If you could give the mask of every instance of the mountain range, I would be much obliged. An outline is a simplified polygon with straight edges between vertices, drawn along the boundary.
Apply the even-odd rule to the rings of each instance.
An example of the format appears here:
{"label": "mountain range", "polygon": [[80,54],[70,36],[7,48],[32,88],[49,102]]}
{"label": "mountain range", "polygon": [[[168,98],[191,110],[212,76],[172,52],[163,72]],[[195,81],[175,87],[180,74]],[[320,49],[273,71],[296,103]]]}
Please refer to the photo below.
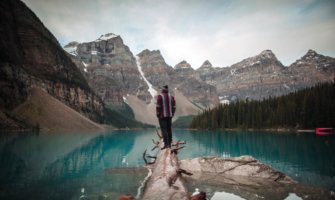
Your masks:
{"label": "mountain range", "polygon": [[[136,121],[149,124],[157,125],[157,120],[155,114],[154,98],[164,85],[169,85],[171,92],[176,96],[177,104],[176,117],[196,114],[206,108],[212,107],[220,103],[226,103],[239,99],[262,99],[271,96],[278,96],[304,88],[312,86],[320,82],[333,81],[335,76],[335,58],[324,56],[312,50],[289,66],[285,66],[279,61],[271,50],[266,50],[255,56],[243,60],[228,67],[213,67],[209,60],[205,61],[201,67],[195,70],[187,61],[182,61],[173,67],[167,64],[159,50],[144,50],[135,56],[120,36],[110,33],[102,35],[95,40],[83,43],[71,42],[62,48],[57,40],[38,18],[25,4],[18,0],[2,0],[0,4],[0,102],[0,126],[4,128],[23,129],[29,127],[57,130],[67,126],[67,129],[84,127],[83,123],[92,125],[88,129],[102,128],[97,123],[107,123],[119,127],[124,127],[131,123],[135,126],[143,126]],[[65,120],[55,120],[63,116]],[[44,102],[36,101],[41,98]],[[41,118],[48,115],[53,116]]]}
{"label": "mountain range", "polygon": [[[150,86],[157,93],[163,85],[169,84],[172,92],[185,96],[182,106],[190,108],[188,112],[179,113],[179,116],[194,114],[205,108],[211,107],[220,103],[227,103],[239,99],[255,99],[260,100],[269,97],[279,96],[315,85],[320,82],[331,81],[335,78],[335,58],[321,55],[311,49],[301,58],[289,66],[285,66],[279,61],[271,50],[264,50],[258,55],[243,60],[228,67],[215,67],[207,60],[196,70],[185,60],[172,67],[166,63],[159,50],[144,50],[135,56],[123,42],[122,38],[112,33],[108,33],[91,42],[84,43],[72,42],[64,47],[78,67],[83,73],[87,79],[91,88],[105,101],[115,105],[125,103],[130,96],[138,100],[144,104],[139,107],[149,107],[154,94],[150,94]],[[154,124],[153,120],[146,120],[140,112],[148,112],[154,114],[153,108],[146,110],[134,109],[135,114],[137,120],[148,123]],[[132,109],[139,106],[131,104]],[[154,116],[146,117],[155,120]]]}

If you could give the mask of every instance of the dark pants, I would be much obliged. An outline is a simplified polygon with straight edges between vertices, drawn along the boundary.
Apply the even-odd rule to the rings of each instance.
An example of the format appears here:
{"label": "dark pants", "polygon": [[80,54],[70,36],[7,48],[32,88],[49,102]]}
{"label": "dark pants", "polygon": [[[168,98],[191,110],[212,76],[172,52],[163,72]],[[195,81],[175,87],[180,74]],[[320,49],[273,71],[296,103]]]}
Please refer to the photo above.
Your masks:
{"label": "dark pants", "polygon": [[159,122],[163,138],[164,144],[164,146],[171,147],[172,140],[172,136],[171,121],[171,117],[167,117],[165,118],[159,118]]}

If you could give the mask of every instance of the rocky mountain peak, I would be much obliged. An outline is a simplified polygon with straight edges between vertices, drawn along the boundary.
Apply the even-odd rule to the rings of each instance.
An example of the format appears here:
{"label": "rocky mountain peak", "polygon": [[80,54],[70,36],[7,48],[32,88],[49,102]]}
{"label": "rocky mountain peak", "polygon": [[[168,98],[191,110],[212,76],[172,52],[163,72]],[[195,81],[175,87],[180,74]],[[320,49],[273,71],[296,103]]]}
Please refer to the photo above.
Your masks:
{"label": "rocky mountain peak", "polygon": [[73,41],[69,43],[62,48],[68,53],[74,56],[77,56],[77,48],[79,44],[77,41]]}
{"label": "rocky mountain peak", "polygon": [[[150,61],[151,64],[149,65],[142,65],[145,67],[156,66],[158,65],[167,66],[164,59],[159,50],[153,50],[151,51],[147,49],[146,49],[144,50],[138,54],[136,55],[141,58],[140,59],[144,62]],[[152,64],[154,65],[151,65]]]}
{"label": "rocky mountain peak", "polygon": [[314,69],[323,70],[327,70],[327,69],[335,71],[335,59],[330,57],[319,54],[315,51],[310,49],[303,57],[299,59],[289,67],[293,70],[299,68],[303,68],[300,70],[307,71],[313,71]]}
{"label": "rocky mountain peak", "polygon": [[309,49],[307,53],[306,54],[306,55],[313,56],[317,55],[318,53],[315,51],[311,49]]}
{"label": "rocky mountain peak", "polygon": [[177,70],[193,70],[193,69],[189,63],[186,63],[188,62],[184,60],[182,61],[176,65],[175,66],[174,68]]}
{"label": "rocky mountain peak", "polygon": [[319,54],[315,51],[310,49],[300,60],[301,61],[308,61],[306,60],[310,61],[314,60],[315,61],[320,60],[326,57],[324,56]]}
{"label": "rocky mountain peak", "polygon": [[137,55],[140,56],[142,55],[143,56],[151,54],[160,54],[160,50],[152,50],[152,51],[148,49],[146,49],[144,50]]}
{"label": "rocky mountain peak", "polygon": [[113,33],[108,33],[103,35],[102,35],[95,41],[105,41],[115,38],[120,36]]}
{"label": "rocky mountain peak", "polygon": [[276,59],[277,61],[277,59],[274,53],[270,50],[266,50],[262,51],[259,55],[261,58],[270,59]]}
{"label": "rocky mountain peak", "polygon": [[73,47],[74,47],[78,46],[79,42],[75,41],[73,41],[64,46],[64,48]]}
{"label": "rocky mountain peak", "polygon": [[259,54],[253,57],[250,57],[240,62],[233,65],[231,66],[234,68],[238,68],[243,69],[247,67],[248,68],[252,68],[255,70],[260,67],[264,70],[264,67],[270,67],[272,71],[279,70],[283,68],[284,67],[276,57],[274,53],[270,50],[264,50]]}
{"label": "rocky mountain peak", "polygon": [[207,60],[201,65],[202,66],[198,69],[212,69],[213,67],[211,63]]}

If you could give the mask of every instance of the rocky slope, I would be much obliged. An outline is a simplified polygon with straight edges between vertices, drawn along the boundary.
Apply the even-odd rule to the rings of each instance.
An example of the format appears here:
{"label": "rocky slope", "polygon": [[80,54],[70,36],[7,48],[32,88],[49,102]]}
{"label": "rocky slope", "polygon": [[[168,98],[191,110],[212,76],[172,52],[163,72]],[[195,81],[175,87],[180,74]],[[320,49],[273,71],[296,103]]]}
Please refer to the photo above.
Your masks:
{"label": "rocky slope", "polygon": [[[102,102],[90,89],[85,79],[76,66],[62,49],[54,36],[47,30],[43,24],[29,8],[25,4],[18,0],[4,0],[0,2],[0,22],[1,26],[0,33],[0,107],[5,113],[11,111],[26,100],[31,87],[37,87],[41,88],[65,104],[95,121],[101,121],[103,116],[102,110],[103,106]],[[2,122],[0,126],[5,128],[6,124]]]}
{"label": "rocky slope", "polygon": [[32,124],[36,124],[40,130],[45,131],[65,131],[74,130],[78,131],[83,130],[87,131],[90,130],[105,130],[102,126],[90,120],[77,112],[73,109],[67,106],[40,88],[32,88],[28,91],[29,95],[25,102],[14,109],[14,113],[25,119],[28,123]]}
{"label": "rocky slope", "polygon": [[330,81],[335,77],[335,69],[334,58],[323,56],[316,53],[315,51],[309,50],[307,54],[288,67],[284,67],[271,50],[265,50],[258,55],[244,60],[229,67],[221,68],[213,68],[209,62],[205,62],[204,65],[195,71],[197,78],[216,87],[217,91],[220,96],[220,101],[242,99],[262,99],[271,96],[279,96],[304,88],[312,86],[319,82]]}

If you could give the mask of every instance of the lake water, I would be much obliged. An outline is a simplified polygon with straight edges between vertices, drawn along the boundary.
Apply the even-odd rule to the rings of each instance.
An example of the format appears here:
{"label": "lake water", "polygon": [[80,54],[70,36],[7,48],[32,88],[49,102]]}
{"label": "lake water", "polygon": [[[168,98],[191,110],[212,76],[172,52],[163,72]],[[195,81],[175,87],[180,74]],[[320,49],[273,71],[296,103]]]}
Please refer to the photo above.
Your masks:
{"label": "lake water", "polygon": [[[151,140],[157,138],[154,130],[147,130],[143,131],[115,131],[100,133],[54,133],[50,134],[14,133],[1,133],[0,138],[0,199],[85,199],[85,195],[97,199],[104,199],[104,195],[117,198],[120,194],[131,194],[136,196],[138,188],[147,174],[145,170],[134,168],[143,166],[142,153],[147,148],[149,152],[153,145]],[[252,132],[225,132],[203,131],[187,131],[182,130],[174,132],[174,140],[183,140],[187,142],[186,148],[179,153],[179,159],[192,158],[202,156],[232,157],[244,155],[250,155],[280,171],[285,173],[294,179],[305,184],[324,188],[330,190],[335,190],[335,137],[331,136],[322,137],[307,133],[303,134],[287,133]]]}

